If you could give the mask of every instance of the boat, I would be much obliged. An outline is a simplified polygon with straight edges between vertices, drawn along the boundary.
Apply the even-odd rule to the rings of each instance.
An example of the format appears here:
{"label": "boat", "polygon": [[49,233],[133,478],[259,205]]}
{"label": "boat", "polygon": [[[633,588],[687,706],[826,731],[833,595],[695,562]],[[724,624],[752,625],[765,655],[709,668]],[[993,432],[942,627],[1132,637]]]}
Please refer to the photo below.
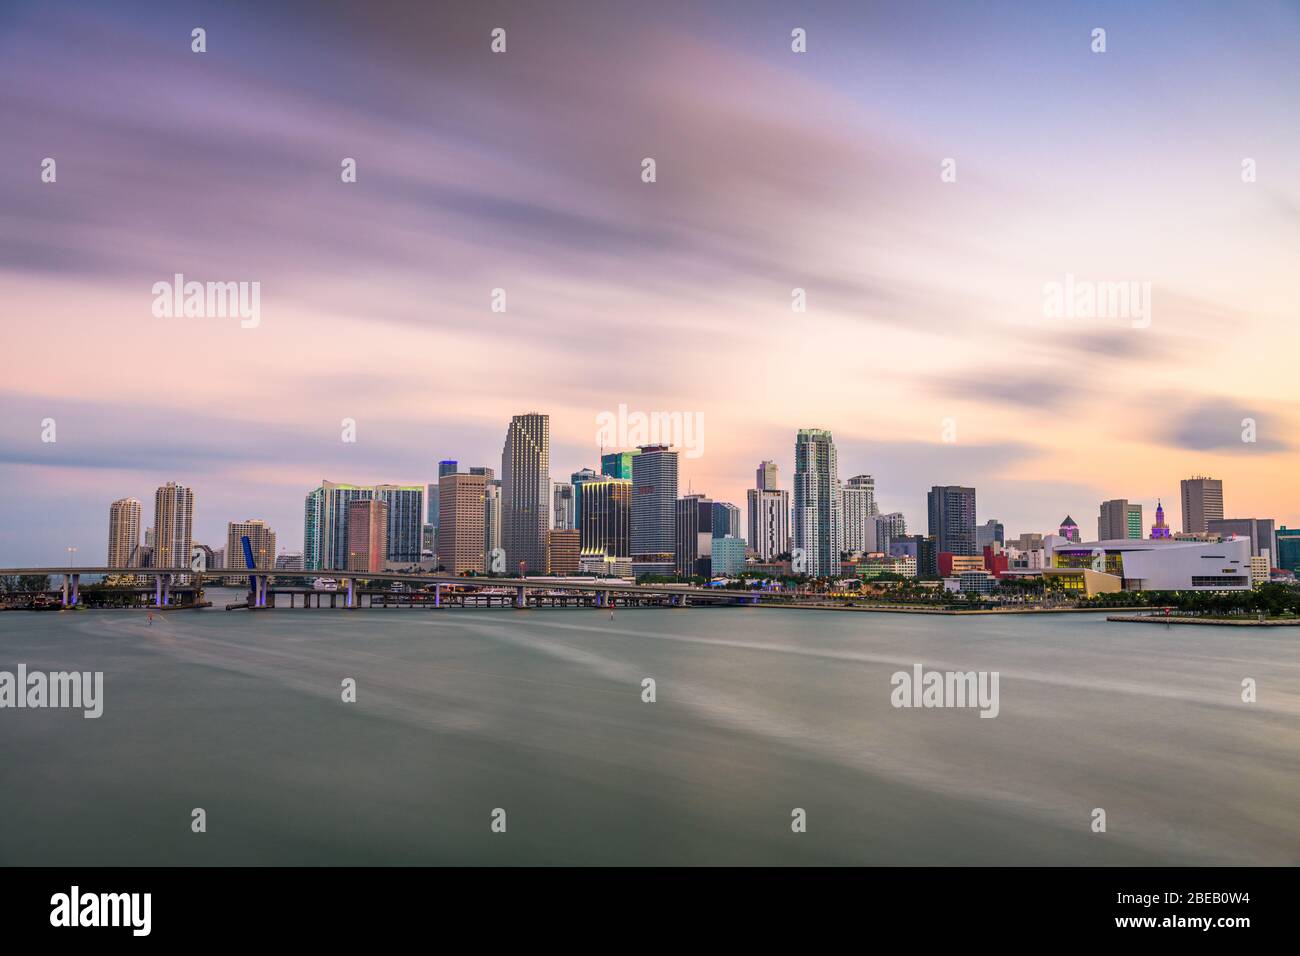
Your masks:
{"label": "boat", "polygon": [[313,590],[337,591],[338,587],[338,581],[334,578],[316,577],[313,582]]}

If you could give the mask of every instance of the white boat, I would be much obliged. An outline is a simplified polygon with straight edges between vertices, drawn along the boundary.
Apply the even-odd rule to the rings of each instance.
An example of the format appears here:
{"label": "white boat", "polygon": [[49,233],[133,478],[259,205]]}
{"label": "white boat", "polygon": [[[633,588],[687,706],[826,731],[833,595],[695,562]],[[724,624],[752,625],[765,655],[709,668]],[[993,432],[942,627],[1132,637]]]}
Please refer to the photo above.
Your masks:
{"label": "white boat", "polygon": [[313,582],[313,590],[334,591],[338,590],[338,583],[336,579],[332,578],[316,577]]}

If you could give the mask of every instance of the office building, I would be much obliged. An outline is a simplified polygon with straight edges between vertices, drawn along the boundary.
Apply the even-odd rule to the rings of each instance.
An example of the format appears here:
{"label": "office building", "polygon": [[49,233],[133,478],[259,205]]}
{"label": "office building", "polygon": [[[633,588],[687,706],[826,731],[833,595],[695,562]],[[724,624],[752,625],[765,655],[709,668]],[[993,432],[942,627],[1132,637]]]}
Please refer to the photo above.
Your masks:
{"label": "office building", "polygon": [[607,453],[601,456],[601,472],[602,476],[631,480],[633,476],[632,469],[632,461],[639,452],[637,450]]}
{"label": "office building", "polygon": [[831,433],[826,429],[799,429],[795,449],[793,535],[796,559],[803,557],[803,573],[815,578],[832,576],[838,573],[843,543],[843,528],[841,510],[841,491],[836,450]]}
{"label": "office building", "polygon": [[574,530],[576,526],[576,513],[575,492],[573,484],[564,482],[552,482],[552,510],[553,516],[552,523],[554,528],[560,530]]}
{"label": "office building", "polygon": [[872,519],[872,523],[874,530],[873,545],[872,552],[889,553],[893,542],[907,535],[905,516],[900,512],[875,515]]}
{"label": "office building", "polygon": [[191,488],[170,482],[156,489],[155,506],[153,568],[189,568],[191,560],[192,528],[194,503],[194,496]]}
{"label": "office building", "polygon": [[439,498],[440,518],[437,535],[437,548],[438,562],[447,572],[455,574],[481,574],[487,570],[486,533],[486,507],[488,478],[483,474],[445,473],[439,479]]}
{"label": "office building", "polygon": [[575,523],[583,512],[582,497],[582,488],[587,482],[599,480],[603,477],[611,477],[602,475],[589,468],[584,468],[579,471],[572,473],[570,477],[570,483],[574,490],[574,505]]}
{"label": "office building", "polygon": [[1207,521],[1207,534],[1223,539],[1234,536],[1244,538],[1250,541],[1252,556],[1263,556],[1272,561],[1276,556],[1274,520],[1270,519],[1244,518],[1212,519]]}
{"label": "office building", "polygon": [[548,537],[550,571],[551,575],[577,575],[580,571],[580,531],[576,529],[557,529],[550,530]]}
{"label": "office building", "polygon": [[275,570],[280,571],[300,571],[304,570],[304,563],[302,554],[295,554],[285,553],[277,556],[275,562]]}
{"label": "office building", "polygon": [[976,491],[973,487],[953,486],[934,486],[928,494],[928,533],[936,539],[937,551],[961,555],[980,554],[975,531],[976,515]]}
{"label": "office building", "polygon": [[133,497],[129,497],[112,502],[110,506],[107,566],[116,568],[137,567],[139,558],[137,552],[140,542],[141,502]]}
{"label": "office building", "polygon": [[732,534],[723,536],[715,536],[712,541],[711,566],[711,574],[715,577],[725,576],[730,577],[739,576],[745,569],[746,553],[746,541]]}
{"label": "office building", "polygon": [[769,561],[788,551],[790,546],[789,492],[775,488],[776,466],[768,461],[759,466],[757,478],[761,482],[769,479],[773,487],[760,487],[747,490],[748,522],[747,528],[749,545],[761,561]]}
{"label": "office building", "polygon": [[638,575],[651,574],[669,575],[673,573],[676,550],[676,509],[678,478],[678,453],[666,445],[642,445],[633,460],[633,477],[630,539],[634,569]]}
{"label": "office building", "polygon": [[579,526],[581,555],[593,557],[631,559],[630,531],[631,521],[632,481],[628,479],[604,478],[585,482]]}
{"label": "office building", "polygon": [[989,519],[988,521],[978,526],[976,530],[977,538],[977,545],[982,551],[985,547],[993,545],[1002,546],[1004,542],[1004,525],[995,519]]}
{"label": "office building", "polygon": [[1300,528],[1290,529],[1283,525],[1275,531],[1274,538],[1277,552],[1272,562],[1274,567],[1300,574]]}
{"label": "office building", "polygon": [[[499,554],[504,562],[501,532],[501,480],[493,478],[486,478],[484,492],[485,496],[484,513],[485,551],[488,571],[492,571],[493,553]],[[501,573],[505,573],[506,569],[502,566]]]}
{"label": "office building", "polygon": [[1082,540],[1081,532],[1078,526],[1068,514],[1063,520],[1059,528],[1059,535],[1067,540],[1077,542]]}
{"label": "office building", "polygon": [[[241,522],[229,522],[223,563],[216,566],[231,569],[248,569],[242,544],[242,538],[247,536],[252,550],[255,568],[259,570],[274,570],[276,563],[276,535],[262,519],[251,519]],[[247,576],[241,576],[237,578],[227,578],[242,584],[247,583]]]}
{"label": "office building", "polygon": [[549,552],[546,535],[550,524],[550,424],[548,414],[528,413],[513,417],[507,431],[502,454],[502,538],[508,570],[512,573],[546,574]]}
{"label": "office building", "polygon": [[1224,519],[1224,505],[1222,481],[1204,476],[1195,476],[1181,481],[1182,511],[1182,530],[1186,533],[1206,533],[1209,529],[1209,521]]}
{"label": "office building", "polygon": [[727,502],[719,502],[715,501],[713,505],[713,534],[715,538],[728,536],[740,538],[740,511],[738,507]]}
{"label": "office building", "polygon": [[713,534],[712,522],[714,501],[702,495],[690,494],[676,501],[675,572],[679,577],[709,576]]}
{"label": "office building", "polygon": [[383,572],[388,548],[388,506],[386,502],[372,496],[348,501],[346,508],[346,525],[347,559],[345,567],[348,571],[371,572]]}
{"label": "office building", "polygon": [[304,541],[303,554],[306,571],[349,569],[348,506],[353,501],[376,499],[385,503],[388,526],[384,538],[387,551],[385,561],[401,566],[418,564],[423,550],[423,518],[426,513],[424,502],[427,489],[424,485],[406,486],[387,484],[368,486],[322,481],[321,485],[306,495],[304,506]]}
{"label": "office building", "polygon": [[756,471],[756,481],[755,488],[760,491],[775,491],[779,489],[779,470],[775,462],[768,460],[763,460],[759,465]]}

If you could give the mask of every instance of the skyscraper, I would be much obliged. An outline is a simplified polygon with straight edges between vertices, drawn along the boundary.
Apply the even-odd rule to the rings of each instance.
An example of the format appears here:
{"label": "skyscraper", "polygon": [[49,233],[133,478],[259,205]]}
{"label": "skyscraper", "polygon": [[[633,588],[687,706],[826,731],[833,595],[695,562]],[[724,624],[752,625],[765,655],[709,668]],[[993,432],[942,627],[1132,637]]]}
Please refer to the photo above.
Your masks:
{"label": "skyscraper", "polygon": [[774,491],[779,489],[779,481],[778,466],[772,460],[763,460],[759,465],[756,471],[756,478],[755,489],[762,491]]}
{"label": "skyscraper", "polygon": [[747,490],[747,530],[749,546],[761,561],[769,561],[788,550],[790,546],[789,493],[777,487],[778,476],[776,463],[764,460],[757,468],[755,487]]}
{"label": "skyscraper", "polygon": [[713,534],[713,501],[701,494],[690,494],[677,500],[676,507],[675,557],[674,561],[676,574],[682,577],[690,577],[696,575],[709,576]]}
{"label": "skyscraper", "polygon": [[439,504],[440,514],[437,551],[439,563],[449,572],[460,575],[469,572],[480,574],[487,570],[486,543],[486,490],[488,479],[484,474],[442,474],[439,481]]}
{"label": "skyscraper", "polygon": [[[227,569],[247,569],[241,537],[248,536],[253,554],[255,568],[262,570],[274,570],[276,563],[276,534],[267,526],[263,520],[250,518],[245,521],[228,523],[224,562]],[[247,576],[237,578],[241,584],[247,581]]]}
{"label": "skyscraper", "polygon": [[907,535],[906,522],[902,512],[893,512],[874,516],[873,521],[875,528],[875,546],[873,550],[884,553],[891,553],[892,544]]}
{"label": "skyscraper", "polygon": [[[502,549],[501,524],[501,480],[487,477],[484,490],[485,498],[484,516],[485,552],[488,572],[492,570],[492,560],[493,552]],[[507,570],[502,568],[503,573]]]}
{"label": "skyscraper", "polygon": [[386,502],[374,497],[354,499],[348,502],[346,509],[347,570],[377,572],[383,571],[388,548],[387,536],[388,528],[388,507]]}
{"label": "skyscraper", "polygon": [[976,491],[973,487],[955,486],[934,486],[928,494],[928,533],[935,538],[937,552],[961,555],[976,555],[980,553],[975,532],[976,510]]}
{"label": "skyscraper", "polygon": [[632,479],[632,461],[639,452],[637,450],[607,453],[601,456],[601,473],[606,476],[627,479]]}
{"label": "skyscraper", "polygon": [[386,560],[403,565],[418,563],[422,549],[422,518],[424,514],[425,486],[400,486],[390,484],[363,486],[322,481],[321,485],[306,496],[304,506],[304,565],[307,570],[348,569],[347,507],[351,501],[376,499],[387,505]]}
{"label": "skyscraper", "polygon": [[1200,476],[1195,476],[1181,481],[1182,513],[1182,532],[1187,533],[1204,533],[1208,531],[1208,522],[1212,520],[1221,520],[1224,516],[1223,488],[1221,480]]}
{"label": "skyscraper", "polygon": [[843,550],[868,552],[877,550],[873,518],[878,512],[875,497],[874,477],[868,475],[859,475],[846,480],[842,492],[844,533]]}
{"label": "skyscraper", "polygon": [[575,529],[558,529],[549,530],[548,539],[550,574],[555,575],[567,575],[580,573],[580,532]]}
{"label": "skyscraper", "polygon": [[1142,505],[1132,504],[1127,499],[1113,499],[1101,503],[1098,521],[1098,540],[1109,540],[1127,538],[1141,539],[1142,535]]}
{"label": "skyscraper", "polygon": [[977,546],[981,551],[987,546],[1003,546],[1005,536],[1004,525],[996,519],[990,519],[977,527]]}
{"label": "skyscraper", "polygon": [[831,433],[824,429],[801,429],[797,434],[795,450],[793,538],[795,548],[801,550],[804,562],[802,571],[812,577],[826,577],[838,574],[843,541],[841,506],[841,488],[838,473],[837,453]]}
{"label": "skyscraper", "polygon": [[572,530],[576,528],[575,492],[572,484],[564,482],[553,482],[552,486],[553,528],[560,530]]}
{"label": "skyscraper", "polygon": [[1271,562],[1276,560],[1275,535],[1274,519],[1238,518],[1236,519],[1211,519],[1207,521],[1207,531],[1225,538],[1233,536],[1245,538],[1251,542],[1251,555],[1257,557],[1267,556]]}
{"label": "skyscraper", "polygon": [[157,568],[188,568],[191,560],[192,530],[194,496],[191,489],[170,481],[156,490],[155,499],[154,545],[153,566]]}
{"label": "skyscraper", "polygon": [[138,561],[137,550],[139,544],[141,516],[141,504],[138,499],[129,497],[112,502],[110,507],[107,567],[122,567],[135,566],[131,562]]}
{"label": "skyscraper", "polygon": [[582,498],[582,511],[579,517],[580,545],[581,554],[586,557],[621,558],[627,559],[631,556],[630,531],[632,488],[632,480],[607,478],[588,481],[584,486]]}
{"label": "skyscraper", "polygon": [[590,468],[584,468],[579,471],[572,473],[570,477],[570,483],[574,490],[574,508],[575,516],[581,516],[583,511],[582,504],[582,490],[585,483],[600,479],[602,476]]}
{"label": "skyscraper", "polygon": [[676,533],[675,515],[678,481],[678,453],[666,445],[647,445],[640,447],[633,461],[633,486],[630,541],[634,566],[637,574],[671,574],[674,566]]}
{"label": "skyscraper", "polygon": [[721,502],[715,501],[713,505],[713,537],[718,538],[729,536],[736,538],[740,538],[740,513],[739,508],[728,502]]}
{"label": "skyscraper", "polygon": [[548,415],[536,412],[513,416],[507,431],[502,454],[502,539],[509,571],[513,573],[522,568],[523,573],[543,574],[547,572],[549,551],[547,537],[550,521],[550,432]]}

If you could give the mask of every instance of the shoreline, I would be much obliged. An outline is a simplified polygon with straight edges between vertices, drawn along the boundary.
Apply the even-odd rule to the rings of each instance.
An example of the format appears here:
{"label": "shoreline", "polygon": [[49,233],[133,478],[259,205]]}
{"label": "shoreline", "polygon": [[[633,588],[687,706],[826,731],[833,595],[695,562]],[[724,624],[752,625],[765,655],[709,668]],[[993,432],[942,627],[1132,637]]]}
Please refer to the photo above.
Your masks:
{"label": "shoreline", "polygon": [[1187,625],[1222,626],[1251,626],[1258,627],[1281,626],[1300,626],[1300,618],[1282,619],[1272,619],[1244,618],[1239,620],[1171,615],[1109,615],[1106,621],[1132,623],[1157,623]]}

